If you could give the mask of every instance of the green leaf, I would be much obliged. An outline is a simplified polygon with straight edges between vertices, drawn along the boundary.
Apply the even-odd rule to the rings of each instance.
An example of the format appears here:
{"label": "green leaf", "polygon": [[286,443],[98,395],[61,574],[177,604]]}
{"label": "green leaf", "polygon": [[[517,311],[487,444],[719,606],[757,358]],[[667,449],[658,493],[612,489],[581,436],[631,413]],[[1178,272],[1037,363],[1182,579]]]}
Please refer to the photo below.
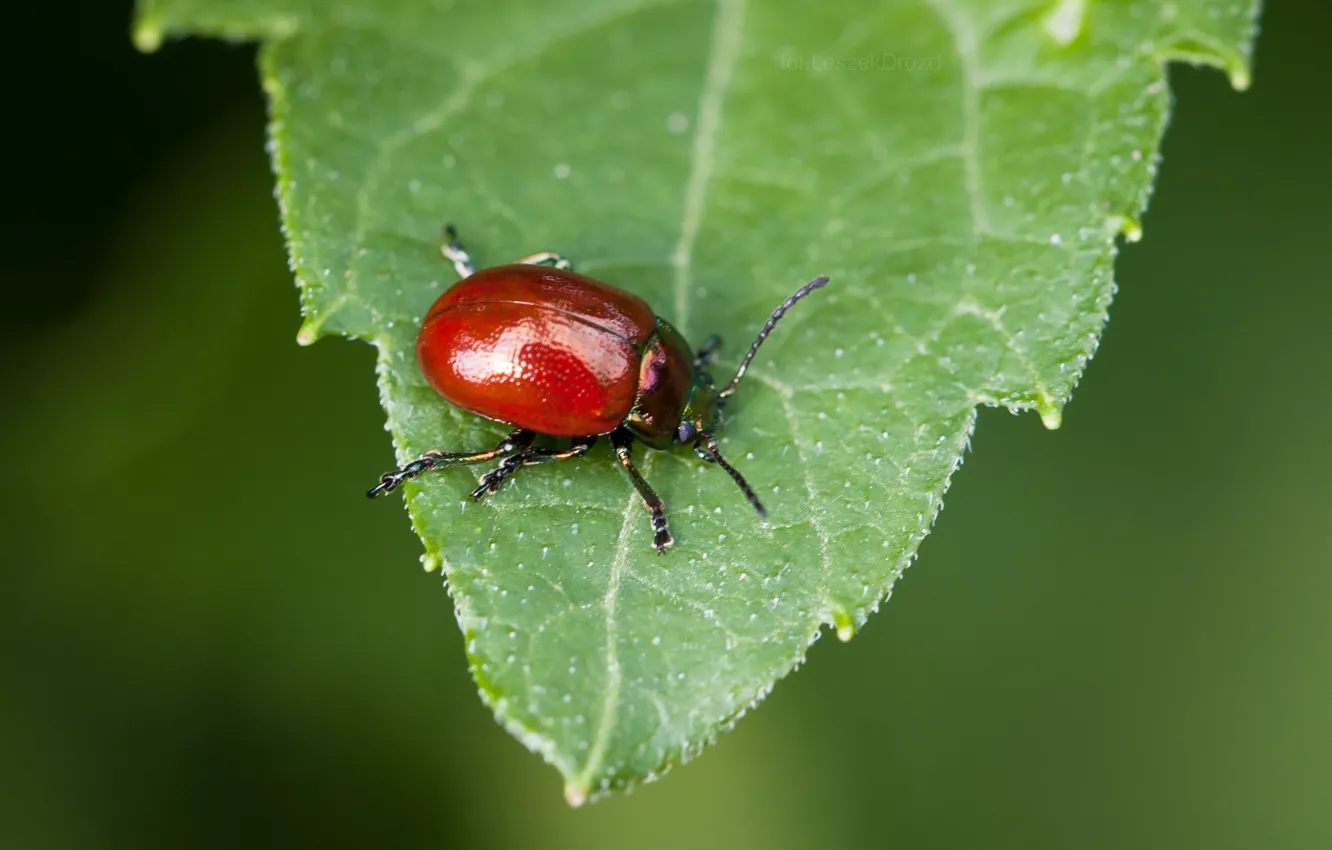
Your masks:
{"label": "green leaf", "polygon": [[[422,314],[454,277],[437,248],[442,223],[455,222],[483,266],[548,249],[572,256],[580,270],[642,295],[695,342],[716,331],[730,343],[722,374],[779,301],[817,273],[834,279],[779,326],[728,413],[725,448],[766,501],[772,521],[760,522],[726,476],[682,451],[641,453],[641,466],[667,502],[678,545],[664,558],[653,554],[645,511],[603,446],[579,463],[525,470],[495,499],[469,504],[476,471],[434,473],[407,487],[413,525],[426,545],[426,567],[443,565],[480,692],[509,730],[563,773],[570,802],[649,778],[696,753],[795,667],[826,624],[847,640],[886,597],[927,533],[968,441],[979,404],[1034,410],[1053,428],[1106,322],[1117,234],[1137,237],[1169,108],[1163,62],[1176,58],[1223,67],[1244,88],[1258,2],[1035,2],[983,0],[806,3],[565,1],[520,3],[220,0],[149,0],[141,5],[137,42],[151,49],[166,35],[199,32],[260,40],[283,218],[306,317],[300,341],[336,332],[377,345],[379,385],[400,462],[432,449],[482,449],[508,430],[445,405],[416,369],[413,339]],[[367,480],[347,482],[350,499],[381,470],[367,470]]]}

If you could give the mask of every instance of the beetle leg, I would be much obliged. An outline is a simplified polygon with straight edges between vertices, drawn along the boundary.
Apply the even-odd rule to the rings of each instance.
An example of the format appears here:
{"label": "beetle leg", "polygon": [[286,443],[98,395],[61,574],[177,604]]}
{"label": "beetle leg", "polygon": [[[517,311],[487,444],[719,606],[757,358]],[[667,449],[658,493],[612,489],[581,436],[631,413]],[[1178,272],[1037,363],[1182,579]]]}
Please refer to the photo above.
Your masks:
{"label": "beetle leg", "polygon": [[550,463],[583,457],[596,441],[596,436],[574,438],[571,449],[565,451],[537,448],[529,448],[519,453],[508,456],[494,469],[482,476],[478,486],[471,494],[472,499],[479,500],[489,494],[497,492],[505,480],[522,467]]}
{"label": "beetle leg", "polygon": [[632,449],[634,438],[631,433],[621,428],[611,433],[611,441],[618,460],[638,492],[651,516],[651,526],[654,533],[653,546],[659,554],[664,554],[666,548],[673,544],[673,539],[668,529],[664,505],[659,497],[637,469],[632,461]]}
{"label": "beetle leg", "polygon": [[460,243],[457,231],[453,225],[445,225],[444,232],[446,240],[441,246],[441,250],[444,256],[452,262],[458,274],[461,278],[471,277],[476,271],[470,255]]}
{"label": "beetle leg", "polygon": [[572,261],[565,257],[557,253],[551,252],[540,252],[522,258],[516,261],[519,264],[544,265],[548,265],[561,270],[572,270],[573,266]]}
{"label": "beetle leg", "polygon": [[535,436],[533,432],[518,428],[491,450],[473,453],[447,453],[432,451],[394,471],[380,476],[380,483],[366,493],[372,498],[395,489],[405,481],[416,478],[425,472],[452,466],[482,463],[501,457],[507,457],[528,448]]}
{"label": "beetle leg", "polygon": [[706,339],[696,355],[694,364],[696,369],[704,368],[712,362],[715,357],[716,351],[722,345],[722,340],[719,335],[713,334]]}

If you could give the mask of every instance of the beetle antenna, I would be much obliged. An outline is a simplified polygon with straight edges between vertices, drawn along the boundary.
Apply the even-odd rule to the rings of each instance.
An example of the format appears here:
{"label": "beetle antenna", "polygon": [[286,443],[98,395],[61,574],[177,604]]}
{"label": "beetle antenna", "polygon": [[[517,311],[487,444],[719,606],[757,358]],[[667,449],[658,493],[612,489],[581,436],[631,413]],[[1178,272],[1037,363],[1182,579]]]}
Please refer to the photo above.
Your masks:
{"label": "beetle antenna", "polygon": [[762,518],[766,519],[768,515],[766,510],[741,473],[729,464],[720,453],[718,441],[714,434],[704,432],[700,434],[700,441],[706,443],[708,457],[699,451],[699,456],[709,462],[714,462],[723,468],[733,479]]}
{"label": "beetle antenna", "polygon": [[[718,393],[719,400],[723,402],[733,394],[761,345],[787,311],[799,301],[812,292],[829,282],[829,277],[818,277],[800,288],[775,310],[758,335],[742,361],[734,377],[727,386]],[[743,478],[718,457],[718,459],[748,493],[748,487],[743,482]],[[758,502],[750,492],[750,499],[758,506]],[[760,506],[760,513],[764,512]],[[714,448],[710,443],[709,448]]]}

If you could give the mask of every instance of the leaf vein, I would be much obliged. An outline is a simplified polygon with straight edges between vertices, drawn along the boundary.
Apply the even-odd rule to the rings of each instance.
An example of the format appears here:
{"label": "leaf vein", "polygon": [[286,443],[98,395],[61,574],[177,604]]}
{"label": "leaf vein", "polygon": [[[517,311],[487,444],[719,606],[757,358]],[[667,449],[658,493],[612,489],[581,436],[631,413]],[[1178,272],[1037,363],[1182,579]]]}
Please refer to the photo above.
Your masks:
{"label": "leaf vein", "polygon": [[972,230],[979,235],[989,233],[991,226],[983,202],[982,179],[979,151],[980,141],[980,68],[977,59],[978,42],[977,35],[966,18],[953,4],[953,0],[926,0],[927,4],[934,10],[954,40],[962,71],[961,91],[964,135],[962,144],[963,158]]}
{"label": "leaf vein", "polygon": [[700,97],[689,179],[686,187],[680,236],[673,254],[676,326],[682,333],[687,335],[688,315],[688,291],[692,278],[692,255],[704,211],[708,185],[715,165],[716,143],[721,123],[722,103],[738,58],[745,0],[718,0],[713,36],[702,92]]}

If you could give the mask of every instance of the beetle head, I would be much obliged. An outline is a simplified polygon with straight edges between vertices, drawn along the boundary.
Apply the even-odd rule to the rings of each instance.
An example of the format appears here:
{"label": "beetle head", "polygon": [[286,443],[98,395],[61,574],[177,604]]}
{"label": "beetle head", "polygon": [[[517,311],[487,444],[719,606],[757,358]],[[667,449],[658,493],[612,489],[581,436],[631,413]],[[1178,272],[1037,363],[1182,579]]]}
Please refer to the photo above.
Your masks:
{"label": "beetle head", "polygon": [[710,377],[705,373],[700,371],[696,376],[693,390],[682,414],[675,438],[675,442],[683,445],[696,443],[702,434],[712,433],[719,423],[719,399]]}

